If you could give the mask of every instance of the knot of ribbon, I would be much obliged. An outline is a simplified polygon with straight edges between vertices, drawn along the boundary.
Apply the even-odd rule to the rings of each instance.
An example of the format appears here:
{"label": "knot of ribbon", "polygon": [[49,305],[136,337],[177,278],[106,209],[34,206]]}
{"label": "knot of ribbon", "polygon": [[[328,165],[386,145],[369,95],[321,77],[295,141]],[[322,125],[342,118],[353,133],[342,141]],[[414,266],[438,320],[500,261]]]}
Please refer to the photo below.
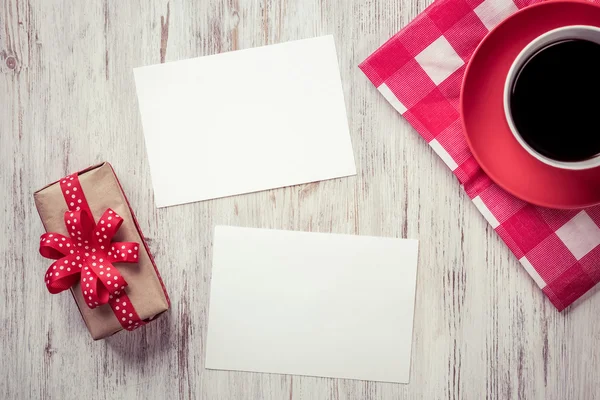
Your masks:
{"label": "knot of ribbon", "polygon": [[79,281],[83,298],[88,306],[92,309],[105,304],[110,304],[123,328],[131,330],[143,324],[124,291],[128,284],[113,263],[138,263],[138,242],[113,242],[112,240],[124,219],[108,207],[96,224],[76,174],[65,177],[60,182],[61,189],[69,209],[64,213],[64,222],[70,237],[54,232],[47,232],[41,236],[39,252],[43,257],[55,260],[47,270],[44,280],[50,293],[55,294],[69,289]]}

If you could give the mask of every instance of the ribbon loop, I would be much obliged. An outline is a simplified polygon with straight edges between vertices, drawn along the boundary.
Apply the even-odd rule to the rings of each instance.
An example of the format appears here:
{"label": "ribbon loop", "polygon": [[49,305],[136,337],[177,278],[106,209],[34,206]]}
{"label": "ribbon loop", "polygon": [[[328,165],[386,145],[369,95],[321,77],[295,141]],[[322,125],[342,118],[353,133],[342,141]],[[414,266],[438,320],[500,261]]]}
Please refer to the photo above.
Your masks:
{"label": "ribbon loop", "polygon": [[66,211],[64,215],[64,222],[71,237],[77,242],[79,246],[89,240],[94,224],[92,217],[86,210],[78,210],[76,211]]}
{"label": "ribbon loop", "polygon": [[105,304],[109,301],[109,293],[95,272],[91,264],[86,264],[83,269],[82,273],[81,288],[83,297],[90,308],[95,308],[98,306]]}
{"label": "ribbon loop", "polygon": [[113,242],[109,251],[108,254],[112,262],[120,262],[133,263],[138,262],[139,247],[138,243],[132,242]]}
{"label": "ribbon loop", "polygon": [[93,241],[94,241],[100,245],[109,245],[112,239],[123,222],[123,219],[111,209],[109,207],[103,214],[94,228],[91,235]]}
{"label": "ribbon loop", "polygon": [[68,255],[52,263],[48,269],[45,276],[45,283],[50,293],[54,294],[59,293],[69,288],[78,281],[81,269],[81,264],[77,262],[74,255]]}
{"label": "ribbon loop", "polygon": [[118,270],[108,259],[100,258],[90,263],[90,268],[96,276],[98,281],[105,287],[108,293],[112,294],[119,290],[123,290],[128,285]]}
{"label": "ribbon loop", "polygon": [[71,239],[64,236],[60,234],[50,232],[42,235],[40,239],[40,253],[43,257],[56,260],[66,255],[74,253],[75,246]]}

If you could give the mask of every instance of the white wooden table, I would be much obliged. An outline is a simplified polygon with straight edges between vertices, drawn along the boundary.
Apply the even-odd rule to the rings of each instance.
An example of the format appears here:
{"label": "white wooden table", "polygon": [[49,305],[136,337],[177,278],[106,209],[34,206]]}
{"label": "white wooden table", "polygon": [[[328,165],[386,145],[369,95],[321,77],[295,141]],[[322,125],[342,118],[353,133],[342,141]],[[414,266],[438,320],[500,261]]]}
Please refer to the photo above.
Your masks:
{"label": "white wooden table", "polygon": [[[1,0],[0,17],[0,261],[0,398],[5,399],[310,399],[508,399],[592,399],[600,389],[600,297],[596,289],[564,313],[557,313],[464,194],[446,166],[366,80],[356,65],[428,5],[418,0],[283,0],[123,1]],[[404,385],[308,377],[204,370],[204,359],[212,249],[211,234],[214,224],[416,238],[421,241],[416,304],[411,383]],[[336,39],[358,174],[354,177],[156,210],[154,203],[132,73],[133,67],[331,33]],[[49,262],[36,253],[42,227],[33,204],[32,191],[65,174],[104,160],[112,162],[135,209],[172,297],[172,311],[144,329],[92,342],[70,295],[48,295],[41,278]]]}

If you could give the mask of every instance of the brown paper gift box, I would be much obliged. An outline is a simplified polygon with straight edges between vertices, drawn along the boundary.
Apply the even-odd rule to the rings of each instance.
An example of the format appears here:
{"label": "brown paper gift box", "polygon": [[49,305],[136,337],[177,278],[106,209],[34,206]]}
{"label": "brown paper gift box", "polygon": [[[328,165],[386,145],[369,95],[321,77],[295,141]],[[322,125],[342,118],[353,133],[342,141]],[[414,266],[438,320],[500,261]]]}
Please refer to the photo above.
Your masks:
{"label": "brown paper gift box", "polygon": [[[107,162],[89,168],[78,173],[81,186],[96,222],[107,208],[111,208],[125,220],[114,237],[114,241],[135,242],[142,244],[139,248],[139,262],[134,264],[126,263],[114,263],[128,284],[125,291],[141,319],[145,321],[151,321],[158,315],[168,310],[170,304],[168,296],[146,242],[131,208],[111,165]],[[60,188],[60,183],[57,181],[34,193],[35,203],[46,232],[57,232],[69,237],[63,218],[67,206]],[[79,283],[70,288],[83,318],[94,340],[109,336],[123,329],[113,312],[108,304],[93,309],[89,308],[83,298]]]}

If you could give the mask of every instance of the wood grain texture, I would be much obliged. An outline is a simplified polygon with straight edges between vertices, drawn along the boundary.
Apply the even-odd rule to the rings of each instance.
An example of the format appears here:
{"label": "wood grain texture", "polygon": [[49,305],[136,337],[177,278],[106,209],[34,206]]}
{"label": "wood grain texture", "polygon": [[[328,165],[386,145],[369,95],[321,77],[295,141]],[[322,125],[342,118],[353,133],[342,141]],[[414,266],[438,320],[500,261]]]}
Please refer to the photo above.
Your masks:
{"label": "wood grain texture", "polygon": [[[1,333],[0,398],[5,399],[440,399],[593,399],[600,390],[600,325],[598,288],[562,314],[555,311],[468,199],[444,164],[376,91],[356,65],[427,6],[429,0],[210,0],[114,1],[0,0],[0,223],[0,318]],[[411,383],[403,385],[307,377],[204,370],[204,359],[212,249],[212,229],[216,224],[414,238],[421,240],[416,303]],[[134,67],[332,33],[336,40],[358,174],[353,177],[162,209],[155,209],[132,73]],[[144,329],[92,343],[70,295],[50,296],[40,280],[49,262],[38,255],[37,246],[42,227],[33,204],[32,192],[54,179],[103,160],[112,161],[144,230],[173,301],[171,312]]]}

